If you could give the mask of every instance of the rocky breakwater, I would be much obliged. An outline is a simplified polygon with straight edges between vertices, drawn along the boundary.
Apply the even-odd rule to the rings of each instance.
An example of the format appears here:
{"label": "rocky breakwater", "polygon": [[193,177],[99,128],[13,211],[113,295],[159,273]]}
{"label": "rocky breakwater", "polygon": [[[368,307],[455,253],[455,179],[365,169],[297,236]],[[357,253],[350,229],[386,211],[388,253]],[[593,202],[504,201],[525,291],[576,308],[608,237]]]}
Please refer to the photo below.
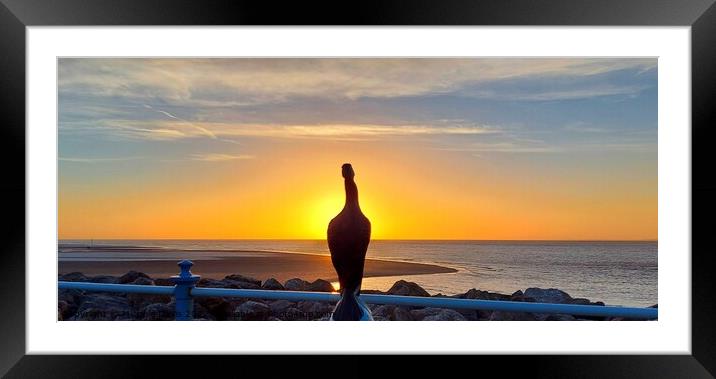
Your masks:
{"label": "rocky breakwater", "polygon": [[[65,321],[98,320],[174,320],[174,305],[172,296],[94,292],[64,289],[59,291],[58,302],[58,320]],[[328,320],[334,304],[324,302],[250,299],[229,297],[221,298],[207,298],[201,297],[194,300],[194,320],[292,321],[299,320]],[[370,304],[375,321],[563,321],[586,320],[623,320],[620,318],[582,317],[560,314],[517,313],[513,312],[375,305]],[[320,279],[310,282],[295,277],[282,283],[272,278],[262,281],[236,274],[220,279],[203,278],[197,283],[199,287],[334,292],[331,282]],[[510,295],[472,289],[463,294],[450,296],[438,294],[432,297],[449,297],[467,299],[497,300],[603,306],[604,303],[581,298],[574,298],[559,289],[528,288],[524,291],[518,291]],[[152,278],[141,272],[131,271],[119,277],[109,276],[89,277],[77,272],[61,275],[57,279],[64,281],[172,286],[170,278]],[[387,292],[364,289],[363,293],[431,297],[431,295],[416,283],[399,280]]]}

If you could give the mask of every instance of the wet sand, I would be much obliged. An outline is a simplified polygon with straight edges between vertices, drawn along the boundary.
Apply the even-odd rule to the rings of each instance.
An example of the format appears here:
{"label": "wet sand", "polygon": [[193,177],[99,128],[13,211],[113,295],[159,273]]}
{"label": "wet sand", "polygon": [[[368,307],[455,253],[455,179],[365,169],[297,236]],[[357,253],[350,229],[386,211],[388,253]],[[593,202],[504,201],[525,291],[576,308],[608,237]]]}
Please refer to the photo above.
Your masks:
{"label": "wet sand", "polygon": [[[59,273],[81,272],[87,276],[100,275],[119,276],[131,270],[143,272],[152,277],[167,277],[178,274],[177,261],[186,256],[194,262],[192,272],[205,278],[220,279],[231,274],[239,274],[256,278],[262,281],[272,277],[282,282],[296,277],[311,281],[319,278],[330,281],[338,281],[329,256],[292,253],[237,251],[237,256],[226,256],[232,252],[221,251],[221,257],[209,252],[183,251],[131,250],[137,252],[150,253],[152,260],[144,260],[137,256],[125,260],[121,256],[130,256],[117,252],[102,258],[102,252],[111,253],[113,251],[93,249],[87,254],[88,250],[60,249]],[[364,277],[372,277],[448,273],[457,272],[455,269],[436,265],[382,260],[366,259]],[[120,250],[127,253],[127,247]],[[85,261],[82,256],[87,256]]]}

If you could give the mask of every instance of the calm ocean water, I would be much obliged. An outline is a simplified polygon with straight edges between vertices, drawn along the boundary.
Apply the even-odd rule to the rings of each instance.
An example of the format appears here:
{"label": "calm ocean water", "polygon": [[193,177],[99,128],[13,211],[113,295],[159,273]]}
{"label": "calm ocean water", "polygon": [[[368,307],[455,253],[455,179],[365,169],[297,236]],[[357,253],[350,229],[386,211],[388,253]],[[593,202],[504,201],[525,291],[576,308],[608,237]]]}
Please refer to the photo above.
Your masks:
{"label": "calm ocean water", "polygon": [[[396,280],[403,279],[416,282],[432,294],[441,293],[449,295],[463,293],[472,288],[509,294],[529,287],[556,288],[562,289],[574,297],[583,297],[613,305],[638,306],[648,306],[658,303],[657,288],[657,242],[584,242],[562,241],[371,241],[367,256],[372,258],[424,263],[432,263],[457,269],[457,273],[374,278],[365,278],[363,288],[370,289],[387,290]],[[234,249],[329,254],[326,240],[303,240],[297,241],[275,240],[114,240],[108,241],[94,240],[95,245],[101,244],[162,247],[182,249]],[[90,241],[74,241],[66,240],[59,243],[80,243],[85,244]]]}

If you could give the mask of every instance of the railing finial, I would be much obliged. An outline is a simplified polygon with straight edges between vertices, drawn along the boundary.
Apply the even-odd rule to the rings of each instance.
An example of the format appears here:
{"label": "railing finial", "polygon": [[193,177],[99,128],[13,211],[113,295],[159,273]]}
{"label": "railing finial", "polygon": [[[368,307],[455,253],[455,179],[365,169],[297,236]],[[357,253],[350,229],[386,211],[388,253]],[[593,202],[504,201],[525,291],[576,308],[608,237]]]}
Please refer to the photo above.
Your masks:
{"label": "railing finial", "polygon": [[179,275],[172,276],[171,279],[175,284],[174,294],[175,296],[175,320],[182,321],[191,320],[193,317],[193,299],[191,295],[191,291],[199,280],[200,276],[192,274],[190,270],[193,265],[192,260],[183,260],[177,263],[180,269]]}

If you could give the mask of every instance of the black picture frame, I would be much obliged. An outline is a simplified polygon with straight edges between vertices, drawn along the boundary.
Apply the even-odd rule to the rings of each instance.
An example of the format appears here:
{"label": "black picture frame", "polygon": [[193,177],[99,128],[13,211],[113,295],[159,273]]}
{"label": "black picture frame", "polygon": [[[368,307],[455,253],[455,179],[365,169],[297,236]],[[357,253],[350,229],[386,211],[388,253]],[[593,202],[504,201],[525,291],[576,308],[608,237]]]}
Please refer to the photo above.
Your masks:
{"label": "black picture frame", "polygon": [[713,377],[716,373],[715,296],[711,252],[706,238],[711,228],[708,222],[716,210],[716,175],[712,174],[708,158],[716,132],[716,8],[713,0],[442,0],[332,2],[316,1],[304,2],[165,0],[0,0],[0,124],[4,174],[0,183],[4,201],[2,209],[6,224],[0,231],[2,242],[0,302],[0,375],[11,377],[138,377],[151,375],[150,367],[161,370],[162,376],[183,375],[219,376],[224,369],[232,376],[240,375],[247,365],[270,370],[270,376],[304,372],[315,375],[340,375],[341,371],[325,374],[328,363],[354,374],[364,369],[366,374],[388,376],[422,366],[414,362],[409,364],[401,357],[377,357],[380,369],[352,368],[357,364],[365,364],[362,357],[282,357],[291,362],[281,365],[274,364],[276,357],[237,357],[115,356],[25,355],[25,207],[25,190],[25,91],[26,27],[46,25],[416,25],[522,25],[691,26],[692,102],[692,336],[692,355],[602,356],[474,356],[442,367],[457,367],[468,363],[472,370],[481,367],[499,367],[502,375],[520,373],[534,377],[576,376],[583,377]]}

